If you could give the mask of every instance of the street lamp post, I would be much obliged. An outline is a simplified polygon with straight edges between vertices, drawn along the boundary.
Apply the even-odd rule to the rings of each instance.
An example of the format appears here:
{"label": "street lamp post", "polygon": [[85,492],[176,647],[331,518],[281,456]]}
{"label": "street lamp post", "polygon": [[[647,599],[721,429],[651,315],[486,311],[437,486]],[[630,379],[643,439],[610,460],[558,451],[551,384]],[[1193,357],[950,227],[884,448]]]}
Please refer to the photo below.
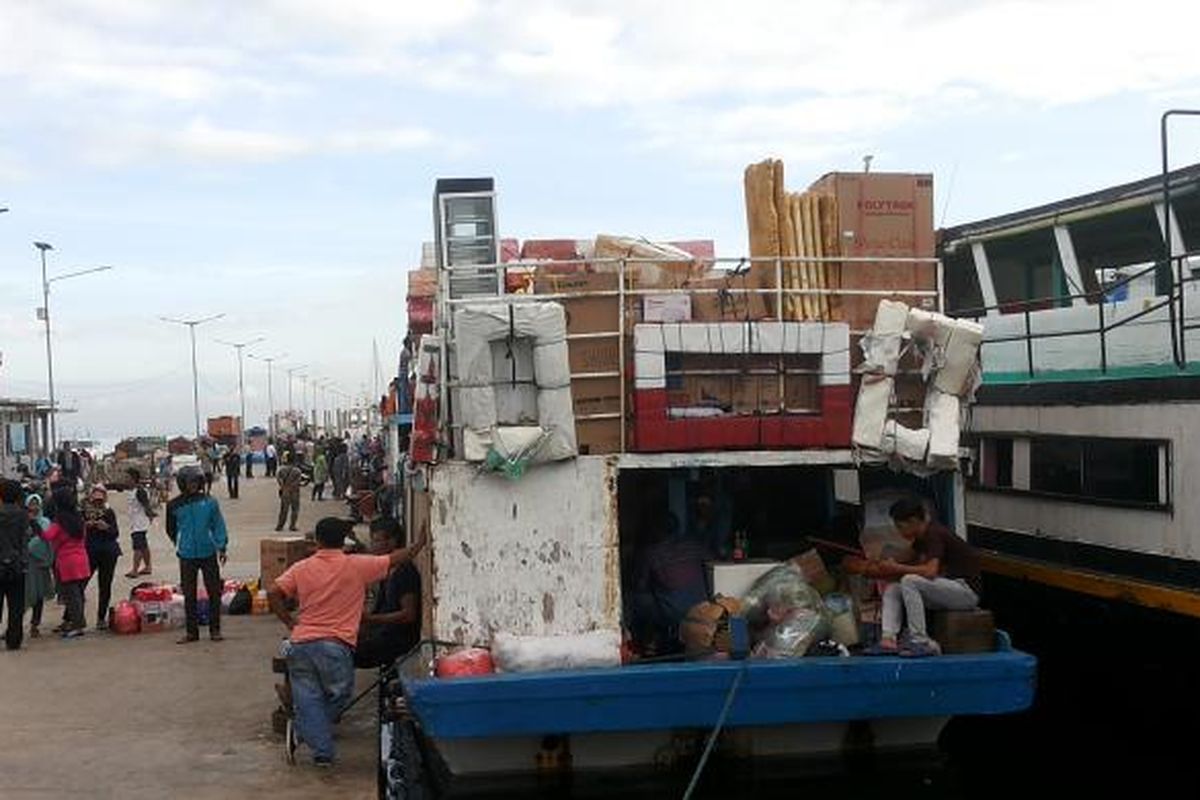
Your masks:
{"label": "street lamp post", "polygon": [[270,437],[274,439],[275,433],[275,429],[273,397],[273,362],[287,356],[287,353],[280,354],[275,356],[263,357],[248,353],[248,357],[263,362],[267,364],[268,381],[268,399],[269,407],[268,432]]}
{"label": "street lamp post", "polygon": [[47,360],[48,387],[50,410],[50,434],[49,451],[53,451],[57,445],[56,414],[56,405],[53,374],[53,366],[49,304],[49,296],[50,284],[59,281],[94,273],[111,270],[112,266],[103,266],[67,273],[49,278],[47,276],[46,252],[55,248],[46,242],[33,242],[34,246],[39,250],[42,275],[43,305],[39,313],[44,323]]}
{"label": "street lamp post", "polygon": [[239,445],[244,447],[245,441],[244,433],[246,422],[243,370],[243,348],[264,341],[265,337],[259,336],[243,342],[231,342],[220,340],[215,340],[219,343],[235,348],[238,360],[238,380],[240,413],[239,424]]}
{"label": "street lamp post", "polygon": [[300,370],[308,366],[306,364],[302,364],[294,366],[285,369],[288,379],[288,406],[289,412],[294,411],[292,387],[292,383],[293,375]]}
{"label": "street lamp post", "polygon": [[193,389],[195,432],[196,438],[199,439],[201,435],[198,393],[198,371],[197,367],[195,330],[197,326],[222,318],[226,315],[222,313],[203,318],[193,319],[179,319],[160,316],[161,321],[188,326],[191,345],[191,354],[193,377]]}

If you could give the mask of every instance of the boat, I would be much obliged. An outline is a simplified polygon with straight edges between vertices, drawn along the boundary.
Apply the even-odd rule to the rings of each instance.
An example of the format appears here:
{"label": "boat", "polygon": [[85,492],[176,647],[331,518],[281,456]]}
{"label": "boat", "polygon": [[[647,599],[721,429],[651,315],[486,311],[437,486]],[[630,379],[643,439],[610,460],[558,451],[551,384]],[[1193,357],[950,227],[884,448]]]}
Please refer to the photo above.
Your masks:
{"label": "boat", "polygon": [[968,432],[974,466],[965,484],[969,541],[986,551],[986,568],[999,581],[1045,586],[1068,595],[1200,618],[1200,509],[1187,483],[1200,401],[1200,330],[1195,276],[1200,267],[1200,169],[1198,165],[940,231],[949,312],[982,321],[984,374]]}
{"label": "boat", "polygon": [[[777,659],[730,657],[699,660],[612,655],[608,664],[439,678],[439,657],[457,648],[491,644],[501,634],[545,640],[599,633],[620,637],[638,624],[639,569],[653,533],[644,520],[667,509],[690,530],[722,531],[713,540],[727,543],[738,527],[734,554],[717,545],[708,573],[713,593],[741,596],[758,575],[786,567],[808,530],[863,543],[858,529],[880,529],[890,498],[919,495],[947,528],[966,535],[957,412],[922,428],[922,409],[896,405],[899,382],[927,391],[918,363],[872,352],[871,342],[899,343],[888,321],[969,332],[975,329],[941,316],[940,270],[930,255],[845,250],[827,256],[720,259],[644,242],[622,243],[649,256],[570,253],[567,259],[499,262],[491,180],[440,181],[435,197],[439,275],[432,332],[421,337],[414,358],[412,413],[402,487],[407,530],[427,529],[430,544],[417,563],[424,576],[423,631],[429,642],[384,677],[380,721],[380,795],[401,798],[557,776],[652,774],[688,765],[698,777],[710,753],[759,762],[826,762],[860,750],[891,754],[929,752],[954,716],[1011,714],[1031,706],[1037,659],[1013,647],[1003,630],[976,650],[926,659],[838,654]],[[879,381],[860,382],[850,350],[865,340],[867,365],[881,358]],[[850,213],[883,206],[887,224],[914,211],[914,202],[846,204]],[[927,176],[881,176],[879,184],[932,192]],[[868,331],[832,312],[843,291],[853,314],[868,310]],[[928,390],[931,397],[966,392],[966,372],[953,390]],[[853,175],[846,182],[866,195],[875,184]],[[805,200],[814,224],[821,204]],[[453,251],[472,256],[455,265]]]}

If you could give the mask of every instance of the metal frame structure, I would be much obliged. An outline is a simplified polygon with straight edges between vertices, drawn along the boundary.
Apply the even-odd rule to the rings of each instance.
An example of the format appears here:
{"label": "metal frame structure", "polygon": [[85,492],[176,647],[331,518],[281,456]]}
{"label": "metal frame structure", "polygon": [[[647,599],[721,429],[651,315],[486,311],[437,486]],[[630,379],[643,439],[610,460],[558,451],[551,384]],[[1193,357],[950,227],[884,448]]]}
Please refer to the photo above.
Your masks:
{"label": "metal frame structure", "polygon": [[[499,286],[503,288],[504,275],[511,270],[534,270],[555,265],[554,261],[514,261],[489,265],[450,266],[439,268],[447,279],[438,281],[436,327],[446,344],[442,347],[439,373],[441,434],[444,441],[453,443],[454,424],[450,422],[451,406],[450,390],[455,385],[450,377],[450,356],[454,342],[453,311],[455,307],[472,304],[542,302],[568,299],[616,297],[618,304],[618,330],[567,335],[568,341],[583,339],[618,338],[618,372],[572,373],[572,380],[618,377],[620,389],[620,411],[577,417],[577,421],[620,418],[620,453],[628,451],[628,377],[626,369],[626,337],[632,333],[628,326],[626,302],[630,297],[677,295],[774,296],[777,309],[785,309],[784,297],[824,296],[835,297],[876,297],[882,299],[933,299],[937,312],[945,309],[945,283],[942,261],[938,258],[878,257],[771,257],[758,257],[697,259],[625,258],[574,259],[568,263],[606,267],[617,279],[617,289],[562,293],[501,293],[496,296],[452,298],[449,291],[450,277],[457,270],[496,269]],[[833,264],[843,268],[857,264],[934,265],[936,269],[936,289],[882,289],[788,288],[783,285],[784,266],[792,264]],[[731,280],[746,274],[744,270],[756,263],[773,264],[775,285],[770,287],[729,286],[720,288],[652,288],[630,289],[628,279],[641,264],[692,264],[698,261],[713,267],[732,266],[728,276]],[[851,330],[851,336],[865,334],[868,330]]]}

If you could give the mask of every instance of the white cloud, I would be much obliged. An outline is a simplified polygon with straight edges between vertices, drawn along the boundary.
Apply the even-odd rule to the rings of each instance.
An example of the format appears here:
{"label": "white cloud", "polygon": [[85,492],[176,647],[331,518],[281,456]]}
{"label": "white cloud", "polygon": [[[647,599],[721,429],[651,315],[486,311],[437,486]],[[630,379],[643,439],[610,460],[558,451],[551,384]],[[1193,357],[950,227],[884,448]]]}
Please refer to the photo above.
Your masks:
{"label": "white cloud", "polygon": [[[236,100],[286,99],[320,89],[323,81],[361,81],[364,92],[414,86],[449,94],[493,93],[527,107],[584,108],[618,114],[644,145],[673,147],[702,160],[742,159],[747,152],[787,151],[817,155],[850,148],[918,119],[965,106],[980,110],[1008,101],[1052,107],[1130,92],[1178,93],[1200,81],[1200,63],[1185,40],[1163,42],[1162,19],[1179,31],[1200,26],[1200,4],[1147,0],[1132,6],[1122,0],[847,0],[843,2],[684,0],[577,0],[449,0],[437,3],[381,3],[376,0],[270,0],[205,4],[142,0],[66,0],[56,4],[23,4],[7,10],[0,32],[0,76],[21,77],[29,91],[101,104],[112,94],[116,129],[163,129],[160,109],[222,119]],[[198,125],[150,138],[152,149],[221,160],[272,160],[307,152],[379,150],[428,145],[421,132],[398,131],[376,117],[365,130],[326,137],[275,124],[268,117],[232,130]]]}
{"label": "white cloud", "polygon": [[431,131],[418,127],[370,130],[359,130],[308,135],[290,135],[258,130],[217,126],[204,117],[197,117],[181,128],[154,129],[145,127],[106,130],[97,134],[88,146],[88,160],[95,164],[111,167],[139,161],[175,158],[205,163],[271,163],[298,157],[329,154],[386,153],[434,146],[438,140]]}

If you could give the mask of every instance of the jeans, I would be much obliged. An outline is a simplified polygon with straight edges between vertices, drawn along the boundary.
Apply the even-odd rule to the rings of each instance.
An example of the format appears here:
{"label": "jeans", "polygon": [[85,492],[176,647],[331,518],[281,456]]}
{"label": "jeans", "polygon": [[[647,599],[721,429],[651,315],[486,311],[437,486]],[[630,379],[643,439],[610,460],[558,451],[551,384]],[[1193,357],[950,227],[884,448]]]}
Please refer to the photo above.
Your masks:
{"label": "jeans", "polygon": [[64,624],[67,629],[82,629],[86,627],[84,616],[84,589],[87,579],[59,583],[59,589],[65,606],[64,615]]}
{"label": "jeans", "polygon": [[940,577],[932,580],[916,575],[906,575],[897,583],[890,584],[884,592],[882,600],[882,635],[886,638],[895,638],[900,632],[902,619],[906,617],[911,638],[916,641],[928,641],[925,611],[930,610],[970,610],[978,605],[978,597],[965,581]]}
{"label": "jeans", "polygon": [[315,501],[319,500],[323,500],[323,495],[325,487],[325,481],[315,482],[312,484],[311,495],[311,499]]}
{"label": "jeans", "polygon": [[245,470],[247,478],[253,478],[253,462],[248,453],[245,462]]}
{"label": "jeans", "polygon": [[300,498],[298,494],[294,496],[280,495],[280,507],[276,530],[281,530],[290,510],[290,521],[289,530],[296,530],[300,503]]}
{"label": "jeans", "polygon": [[89,557],[93,575],[98,575],[98,596],[97,619],[98,625],[106,622],[111,599],[112,584],[116,567],[120,556],[119,551],[110,551],[106,551],[90,553]]}
{"label": "jeans", "polygon": [[16,575],[14,579],[0,582],[0,616],[4,613],[5,606],[7,606],[7,626],[5,636],[5,643],[8,650],[16,650],[21,647],[24,633],[23,628],[25,604],[25,575],[21,573]]}
{"label": "jeans", "polygon": [[180,558],[181,587],[185,603],[186,631],[188,638],[199,638],[199,626],[197,608],[197,573],[202,572],[209,601],[208,606],[210,636],[220,634],[221,595],[223,587],[217,555],[202,559],[188,559]]}
{"label": "jeans", "polygon": [[237,469],[230,469],[227,473],[226,477],[228,496],[232,499],[237,499],[239,494],[239,482],[240,474]]}
{"label": "jeans", "polygon": [[293,643],[287,657],[288,669],[291,685],[297,738],[312,749],[314,757],[332,759],[334,755],[332,727],[352,698],[355,684],[355,671],[352,648],[337,640],[322,639],[301,643]]}

